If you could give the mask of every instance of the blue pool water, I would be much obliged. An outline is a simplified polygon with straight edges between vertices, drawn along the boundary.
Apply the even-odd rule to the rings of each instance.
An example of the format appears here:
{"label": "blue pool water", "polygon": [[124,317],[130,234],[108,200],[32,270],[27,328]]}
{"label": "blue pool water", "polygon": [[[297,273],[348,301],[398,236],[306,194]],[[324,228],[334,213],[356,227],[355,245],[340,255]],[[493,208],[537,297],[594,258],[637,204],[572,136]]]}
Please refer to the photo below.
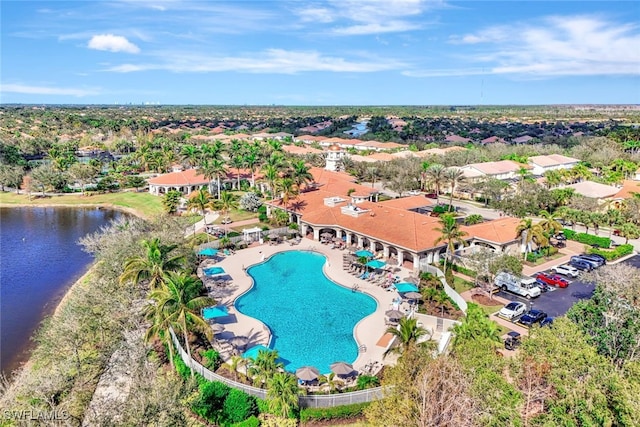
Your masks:
{"label": "blue pool water", "polygon": [[357,322],[375,311],[376,303],[374,299],[365,294],[354,292],[331,281],[323,274],[322,267],[326,261],[325,256],[310,252],[289,251],[276,254],[263,263],[251,267],[247,271],[254,281],[254,287],[235,302],[236,307],[240,312],[263,321],[271,330],[272,336],[270,347],[277,350],[287,370],[293,372],[301,366],[311,365],[319,369],[321,373],[330,373],[330,363],[338,361],[354,362],[359,352],[353,334],[353,330]]}
{"label": "blue pool water", "polygon": [[211,267],[203,269],[203,273],[208,276],[210,276],[225,273],[224,269],[220,267],[214,267]]}

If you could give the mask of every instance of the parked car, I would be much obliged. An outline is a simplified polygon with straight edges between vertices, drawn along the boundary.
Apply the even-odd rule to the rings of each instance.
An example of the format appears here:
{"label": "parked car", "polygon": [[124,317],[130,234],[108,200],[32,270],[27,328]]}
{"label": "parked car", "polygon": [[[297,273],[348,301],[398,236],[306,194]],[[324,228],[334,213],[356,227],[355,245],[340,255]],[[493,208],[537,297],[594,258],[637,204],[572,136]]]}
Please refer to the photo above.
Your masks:
{"label": "parked car", "polygon": [[506,305],[497,313],[501,316],[511,320],[525,313],[526,309],[526,305],[522,302],[512,301]]}
{"label": "parked car", "polygon": [[539,326],[542,327],[549,327],[553,325],[554,319],[553,317],[546,317],[540,322]]}
{"label": "parked car", "polygon": [[504,346],[506,350],[514,350],[519,346],[521,342],[520,337],[521,339],[521,334],[517,332],[513,331],[511,331],[506,334],[506,336],[504,340]]}
{"label": "parked car", "polygon": [[602,265],[600,261],[596,261],[592,259],[586,258],[581,255],[577,255],[579,256],[573,256],[572,255],[571,260],[577,260],[585,262],[591,265],[592,269],[596,269]]}
{"label": "parked car", "polygon": [[547,284],[541,281],[536,279],[536,284],[540,289],[543,293],[547,292],[551,290],[551,287]]}
{"label": "parked car", "polygon": [[229,224],[233,222],[230,217],[224,217],[221,222],[221,224]]}
{"label": "parked car", "polygon": [[606,264],[606,259],[605,257],[598,254],[586,254],[582,255],[578,255],[582,258],[584,258],[588,260],[592,260],[598,262],[599,262],[600,266],[601,266]]}
{"label": "parked car", "polygon": [[557,275],[548,275],[543,273],[539,273],[536,277],[536,279],[548,285],[552,286],[556,286],[561,288],[565,288],[570,284],[567,280]]}
{"label": "parked car", "polygon": [[617,229],[616,228],[613,232],[613,235],[616,236],[620,236],[621,232],[621,230]]}
{"label": "parked car", "polygon": [[576,268],[566,264],[565,264],[554,267],[553,266],[553,271],[558,274],[575,278],[576,277],[578,276],[579,272]]}
{"label": "parked car", "polygon": [[564,240],[562,241],[567,240],[566,236],[561,232],[554,236],[555,239],[559,241]]}
{"label": "parked car", "polygon": [[589,271],[593,270],[593,265],[585,261],[580,260],[576,258],[577,259],[571,259],[569,263],[568,264],[573,267],[581,271]]}
{"label": "parked car", "polygon": [[525,326],[530,327],[535,324],[544,320],[547,316],[547,314],[540,310],[534,309],[529,311],[518,320],[518,324],[519,323]]}

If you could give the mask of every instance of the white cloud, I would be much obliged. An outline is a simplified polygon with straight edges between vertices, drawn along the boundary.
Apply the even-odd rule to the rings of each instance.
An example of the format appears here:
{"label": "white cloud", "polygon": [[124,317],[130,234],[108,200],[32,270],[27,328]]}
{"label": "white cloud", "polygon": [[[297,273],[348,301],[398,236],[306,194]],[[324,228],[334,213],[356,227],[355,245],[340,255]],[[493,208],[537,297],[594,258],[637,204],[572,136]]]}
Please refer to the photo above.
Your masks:
{"label": "white cloud", "polygon": [[123,73],[150,70],[164,70],[179,73],[226,72],[231,71],[252,73],[293,74],[301,72],[351,72],[360,73],[381,71],[400,68],[405,65],[392,60],[385,60],[378,58],[366,58],[361,61],[348,60],[338,57],[324,56],[315,51],[289,51],[281,49],[269,49],[265,51],[241,56],[214,57],[208,55],[193,53],[175,52],[171,53],[165,52],[157,55],[165,60],[154,63],[140,64],[122,64],[108,68],[106,71],[119,72]]}
{"label": "white cloud", "polygon": [[132,43],[124,37],[111,34],[103,34],[99,35],[94,35],[89,41],[87,47],[91,49],[115,52],[138,53],[140,52],[139,47]]}
{"label": "white cloud", "polygon": [[355,35],[378,34],[396,32],[401,32],[415,30],[421,27],[418,25],[403,21],[390,21],[383,23],[371,23],[360,25],[355,25],[342,28],[337,28],[333,30],[333,33],[339,35]]}
{"label": "white cloud", "polygon": [[296,11],[302,22],[323,23],[327,23],[331,22],[335,19],[331,10],[327,8],[317,7],[309,7]]}
{"label": "white cloud", "polygon": [[35,86],[19,84],[2,84],[0,87],[0,92],[7,93],[16,93],[38,95],[64,95],[77,97],[81,97],[100,94],[100,90],[93,88],[69,88],[45,86]]}
{"label": "white cloud", "polygon": [[496,26],[484,29],[476,33],[452,37],[450,41],[457,44],[466,44],[476,50],[463,58],[473,63],[468,68],[462,67],[448,74],[440,70],[408,70],[404,74],[410,76],[421,76],[491,74],[512,74],[533,78],[561,76],[614,75],[640,75],[640,31],[638,25],[611,21],[595,16],[553,16],[536,23],[513,23],[508,26]]}

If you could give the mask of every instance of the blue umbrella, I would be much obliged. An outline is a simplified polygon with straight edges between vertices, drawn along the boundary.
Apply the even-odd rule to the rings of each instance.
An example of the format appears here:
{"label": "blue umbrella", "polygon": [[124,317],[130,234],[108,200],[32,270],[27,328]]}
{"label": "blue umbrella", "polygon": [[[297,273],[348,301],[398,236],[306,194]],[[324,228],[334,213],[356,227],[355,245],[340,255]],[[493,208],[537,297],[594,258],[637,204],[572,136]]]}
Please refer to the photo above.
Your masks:
{"label": "blue umbrella", "polygon": [[366,266],[373,268],[377,268],[376,269],[384,267],[387,264],[383,261],[379,260],[372,260],[368,262],[367,261]]}
{"label": "blue umbrella", "polygon": [[228,307],[220,305],[222,306],[213,306],[204,308],[202,312],[203,318],[207,320],[228,316]]}
{"label": "blue umbrella", "polygon": [[365,257],[370,258],[374,256],[375,255],[371,252],[367,250],[360,250],[354,253],[358,257]]}
{"label": "blue umbrella", "polygon": [[218,253],[218,249],[210,248],[204,248],[198,252],[198,255],[205,256],[214,256]]}
{"label": "blue umbrella", "polygon": [[401,293],[412,292],[418,292],[419,290],[415,285],[410,283],[404,282],[399,282],[401,283],[396,283],[394,286],[397,291]]}

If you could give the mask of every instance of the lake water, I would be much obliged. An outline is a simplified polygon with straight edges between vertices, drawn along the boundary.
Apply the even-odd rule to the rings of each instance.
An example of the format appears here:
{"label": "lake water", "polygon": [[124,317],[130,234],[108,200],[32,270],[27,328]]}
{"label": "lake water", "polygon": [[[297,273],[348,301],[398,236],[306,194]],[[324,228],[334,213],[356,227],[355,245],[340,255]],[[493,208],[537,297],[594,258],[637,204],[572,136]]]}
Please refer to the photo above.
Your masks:
{"label": "lake water", "polygon": [[123,214],[114,211],[90,208],[0,208],[0,370],[6,375],[26,360],[32,344],[31,337],[44,317],[52,312],[70,285],[84,273],[92,261],[92,256],[84,252],[78,242],[79,238],[96,230],[101,226]]}

